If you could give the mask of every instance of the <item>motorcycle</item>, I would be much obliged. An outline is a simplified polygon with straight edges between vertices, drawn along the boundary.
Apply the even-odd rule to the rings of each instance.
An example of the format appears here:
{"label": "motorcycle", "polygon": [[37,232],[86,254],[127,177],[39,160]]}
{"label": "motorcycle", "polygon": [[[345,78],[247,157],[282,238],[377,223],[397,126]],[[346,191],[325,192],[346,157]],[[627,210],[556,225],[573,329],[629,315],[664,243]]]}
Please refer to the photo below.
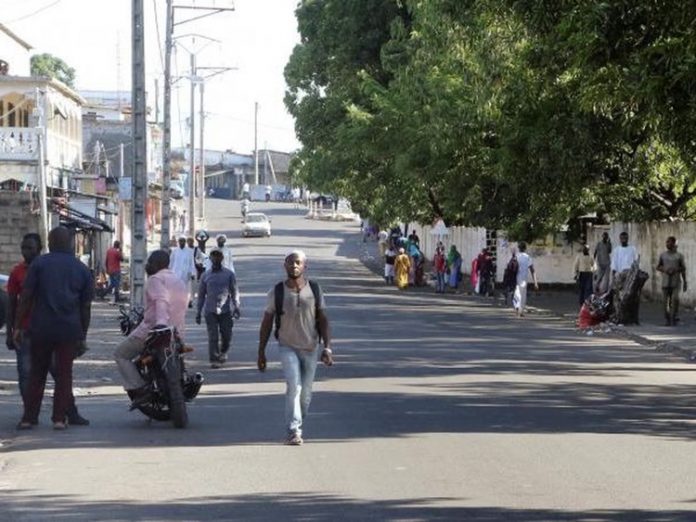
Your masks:
{"label": "motorcycle", "polygon": [[[175,328],[169,327],[154,328],[148,334],[143,351],[134,361],[141,376],[150,390],[150,400],[130,408],[139,410],[150,419],[161,421],[171,421],[176,428],[184,428],[188,423],[186,403],[192,401],[198,394],[204,380],[203,375],[197,371],[193,376],[187,373],[184,362],[184,355],[193,351],[193,347],[185,346]],[[121,316],[120,321],[122,334],[127,335],[142,321],[144,313],[142,308],[136,307],[129,310],[122,306],[119,309]],[[132,391],[127,391],[131,401],[135,398]]]}

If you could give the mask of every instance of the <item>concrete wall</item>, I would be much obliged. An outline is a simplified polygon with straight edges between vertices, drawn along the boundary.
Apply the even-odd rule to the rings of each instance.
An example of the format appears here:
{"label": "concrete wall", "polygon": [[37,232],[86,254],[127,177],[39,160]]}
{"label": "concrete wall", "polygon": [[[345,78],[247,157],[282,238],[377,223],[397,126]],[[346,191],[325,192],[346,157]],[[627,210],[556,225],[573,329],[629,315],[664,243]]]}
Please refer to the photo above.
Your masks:
{"label": "concrete wall", "polygon": [[20,244],[24,234],[32,232],[38,232],[39,224],[38,208],[33,210],[37,203],[32,200],[32,194],[28,192],[20,192],[0,191],[0,273],[8,275],[13,266],[21,261]]}

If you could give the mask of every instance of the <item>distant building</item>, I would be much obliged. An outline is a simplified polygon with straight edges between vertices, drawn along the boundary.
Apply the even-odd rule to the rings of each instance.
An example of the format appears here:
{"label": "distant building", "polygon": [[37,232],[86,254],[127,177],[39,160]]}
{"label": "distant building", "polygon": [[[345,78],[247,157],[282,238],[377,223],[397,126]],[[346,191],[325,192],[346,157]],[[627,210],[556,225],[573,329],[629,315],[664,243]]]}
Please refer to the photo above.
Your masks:
{"label": "distant building", "polygon": [[[229,150],[225,151],[205,150],[204,154],[205,168],[205,184],[206,192],[216,197],[237,199],[241,193],[242,186],[245,182],[254,185],[255,181],[255,159],[253,154],[239,154]],[[290,186],[289,166],[293,155],[289,153],[264,149],[259,151],[259,185],[271,185],[281,188]],[[180,147],[172,150],[172,157],[178,160],[181,170],[177,175],[183,180],[187,179],[190,168],[190,149]],[[198,152],[196,152],[196,165],[198,162]]]}

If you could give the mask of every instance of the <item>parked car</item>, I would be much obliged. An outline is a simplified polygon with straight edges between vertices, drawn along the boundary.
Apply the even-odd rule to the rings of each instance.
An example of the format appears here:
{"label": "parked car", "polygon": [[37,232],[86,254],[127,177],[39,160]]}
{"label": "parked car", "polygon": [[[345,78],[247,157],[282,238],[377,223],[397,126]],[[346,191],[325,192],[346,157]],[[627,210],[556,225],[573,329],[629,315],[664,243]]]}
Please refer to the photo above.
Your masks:
{"label": "parked car", "polygon": [[245,237],[257,236],[262,237],[271,237],[271,220],[263,213],[253,212],[251,213],[247,213],[245,221],[242,227],[242,236]]}
{"label": "parked car", "polygon": [[6,319],[8,298],[7,293],[7,283],[10,276],[0,274],[0,330],[5,326]]}

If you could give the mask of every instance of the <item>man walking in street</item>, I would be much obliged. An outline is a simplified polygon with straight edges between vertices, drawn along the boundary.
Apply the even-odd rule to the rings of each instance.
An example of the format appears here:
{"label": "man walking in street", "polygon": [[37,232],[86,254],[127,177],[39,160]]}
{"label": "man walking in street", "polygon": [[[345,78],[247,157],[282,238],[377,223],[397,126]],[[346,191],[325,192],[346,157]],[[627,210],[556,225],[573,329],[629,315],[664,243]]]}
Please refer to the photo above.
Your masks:
{"label": "man walking in street", "polygon": [[118,303],[120,300],[120,296],[119,292],[121,280],[121,263],[124,259],[122,254],[120,241],[116,240],[113,244],[113,247],[109,248],[106,253],[105,265],[108,277],[109,277],[109,287],[107,293],[111,292],[113,289],[114,297],[114,303]]}
{"label": "man walking in street", "polygon": [[671,236],[666,239],[666,246],[667,250],[660,255],[656,270],[662,272],[662,287],[665,317],[667,326],[676,325],[679,320],[678,314],[679,310],[679,295],[680,289],[687,292],[687,284],[685,264],[683,255],[677,251],[677,243],[675,237]]}
{"label": "man walking in street", "polygon": [[528,272],[532,274],[535,290],[539,290],[536,273],[532,258],[526,252],[527,247],[526,242],[522,241],[518,243],[518,253],[516,256],[518,266],[515,291],[513,297],[513,306],[518,317],[524,316],[527,299],[527,294]]}
{"label": "man walking in street", "polygon": [[49,232],[49,254],[36,258],[30,265],[25,278],[15,322],[13,338],[16,344],[20,344],[25,326],[25,318],[30,315],[28,330],[31,346],[31,369],[23,416],[17,428],[28,429],[37,423],[49,367],[53,364],[55,385],[52,420],[54,429],[61,430],[66,428],[66,416],[74,400],[72,392],[72,373],[73,361],[81,345],[85,341],[90,322],[94,285],[89,269],[74,256],[74,241],[71,231],[64,227],[57,227]]}
{"label": "man walking in street", "polygon": [[165,250],[158,250],[149,255],[145,268],[148,277],[144,290],[144,307],[143,320],[133,331],[116,349],[114,355],[115,361],[124,381],[124,387],[133,400],[133,406],[147,402],[150,397],[151,390],[147,388],[132,359],[140,354],[145,346],[145,341],[151,329],[160,326],[175,327],[183,340],[184,334],[186,309],[188,298],[188,285],[170,269],[170,256]]}
{"label": "man walking in street", "polygon": [[[193,254],[193,250],[187,246],[185,236],[181,235],[178,240],[178,248],[172,249],[169,261],[169,269],[183,282],[187,289],[196,276],[196,272]],[[192,308],[192,302],[193,294],[189,298],[189,308]]]}
{"label": "man walking in street", "polygon": [[[29,329],[31,311],[26,315],[22,325],[23,332],[18,344],[14,340],[14,326],[20,298],[28,269],[32,262],[40,255],[42,247],[40,236],[34,232],[24,235],[21,245],[21,251],[24,261],[15,266],[10,275],[7,288],[8,300],[7,337],[6,342],[8,349],[15,351],[17,360],[18,385],[24,404],[26,400],[31,369],[31,346]],[[73,396],[66,414],[69,425],[89,425],[89,421],[79,415]],[[55,381],[56,375],[54,362],[49,366],[49,372]]]}
{"label": "man walking in street", "polygon": [[260,328],[257,365],[260,372],[265,371],[267,363],[265,351],[275,321],[275,335],[278,341],[281,360],[286,382],[286,393],[285,416],[287,435],[286,444],[300,446],[303,442],[302,433],[304,420],[308,412],[311,400],[313,383],[317,364],[319,340],[322,340],[324,345],[320,358],[327,367],[333,364],[329,323],[325,312],[326,306],[321,290],[318,284],[305,278],[306,257],[303,251],[297,250],[287,255],[284,262],[287,278],[269,291],[267,305]]}
{"label": "man walking in street", "polygon": [[[230,246],[226,246],[227,238],[225,234],[217,234],[216,239],[217,249],[220,250],[223,255],[223,261],[222,266],[230,270],[234,273],[235,271],[232,250]],[[209,259],[206,265],[206,270],[210,270],[212,264]]]}
{"label": "man walking in street", "polygon": [[601,241],[596,245],[593,256],[596,267],[594,278],[594,292],[598,294],[605,294],[609,289],[611,277],[611,263],[612,245],[607,232],[603,232]]}
{"label": "man walking in street", "polygon": [[223,254],[219,249],[215,248],[209,254],[212,265],[211,270],[206,271],[201,278],[198,293],[196,324],[201,324],[201,316],[204,311],[208,335],[209,357],[212,368],[221,368],[226,361],[232,336],[233,320],[240,318],[240,300],[234,272],[222,266]]}

